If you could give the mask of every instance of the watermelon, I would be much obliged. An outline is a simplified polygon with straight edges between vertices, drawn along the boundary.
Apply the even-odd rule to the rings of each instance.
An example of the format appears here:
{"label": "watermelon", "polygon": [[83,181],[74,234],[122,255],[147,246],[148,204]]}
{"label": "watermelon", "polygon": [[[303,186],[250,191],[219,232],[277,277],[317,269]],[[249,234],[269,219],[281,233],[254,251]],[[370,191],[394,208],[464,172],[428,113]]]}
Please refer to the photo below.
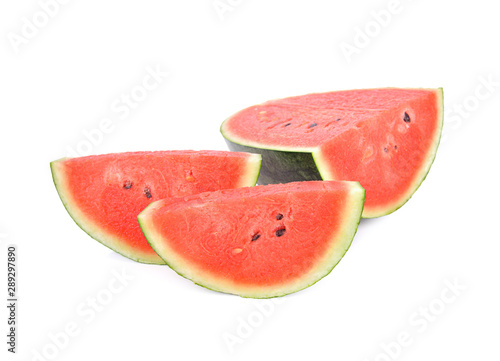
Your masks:
{"label": "watermelon", "polygon": [[149,243],[157,253],[174,271],[197,284],[213,290],[239,295],[243,297],[262,298],[281,296],[303,289],[313,284],[328,274],[346,253],[356,232],[362,212],[365,192],[358,182],[326,181],[310,181],[223,190],[184,197],[160,200],[152,203],[138,216],[139,223]]}
{"label": "watermelon", "polygon": [[220,129],[231,150],[262,154],[262,167],[258,183],[265,184],[307,180],[344,180],[359,181],[366,190],[366,198],[363,217],[378,217],[391,213],[406,203],[427,175],[436,154],[443,123],[443,100],[442,89],[408,89],[384,88],[341,91],[311,94],[270,101],[244,109],[225,120]]}
{"label": "watermelon", "polygon": [[157,152],[135,152],[99,155],[76,158],[64,158],[51,163],[52,176],[59,195],[69,214],[80,227],[92,237],[101,243],[126,257],[142,263],[163,264],[162,259],[153,251],[142,233],[137,220],[137,215],[150,203],[161,198],[186,195],[229,188],[255,185],[260,167],[260,155],[244,153],[217,151],[159,151]]}

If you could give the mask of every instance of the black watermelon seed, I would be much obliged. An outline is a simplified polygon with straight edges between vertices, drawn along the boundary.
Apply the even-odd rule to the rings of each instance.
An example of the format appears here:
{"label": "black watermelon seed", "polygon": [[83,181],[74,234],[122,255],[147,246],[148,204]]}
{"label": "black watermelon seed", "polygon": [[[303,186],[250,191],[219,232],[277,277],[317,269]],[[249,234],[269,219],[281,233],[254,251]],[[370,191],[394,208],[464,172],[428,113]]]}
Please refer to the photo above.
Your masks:
{"label": "black watermelon seed", "polygon": [[285,127],[292,125],[290,124],[292,123],[288,123],[283,126]]}
{"label": "black watermelon seed", "polygon": [[394,149],[397,150],[398,146],[397,148],[397,145],[394,145]]}
{"label": "black watermelon seed", "polygon": [[279,213],[276,215],[276,219],[279,220],[283,219],[284,215],[283,217],[283,214]]}
{"label": "black watermelon seed", "polygon": [[261,235],[258,233],[257,233],[252,237],[251,241],[255,241],[260,238]]}
{"label": "black watermelon seed", "polygon": [[337,118],[336,121],[340,121],[341,119],[342,118]]}
{"label": "black watermelon seed", "polygon": [[151,191],[149,187],[147,187],[144,189],[144,193],[145,195],[148,199],[152,197]]}
{"label": "black watermelon seed", "polygon": [[309,125],[309,128],[313,128],[313,127],[317,126],[317,123],[313,123]]}
{"label": "black watermelon seed", "polygon": [[384,147],[383,151],[384,149],[384,153],[385,151],[386,153],[390,150],[386,147]]}
{"label": "black watermelon seed", "polygon": [[412,122],[411,121],[410,117],[406,111],[404,114],[404,116],[403,120],[408,123]]}
{"label": "black watermelon seed", "polygon": [[124,183],[123,188],[128,189],[130,189],[133,185],[133,183],[131,181],[127,180]]}
{"label": "black watermelon seed", "polygon": [[280,237],[284,235],[286,231],[286,229],[285,228],[281,228],[277,230],[276,229],[275,235],[278,237]]}

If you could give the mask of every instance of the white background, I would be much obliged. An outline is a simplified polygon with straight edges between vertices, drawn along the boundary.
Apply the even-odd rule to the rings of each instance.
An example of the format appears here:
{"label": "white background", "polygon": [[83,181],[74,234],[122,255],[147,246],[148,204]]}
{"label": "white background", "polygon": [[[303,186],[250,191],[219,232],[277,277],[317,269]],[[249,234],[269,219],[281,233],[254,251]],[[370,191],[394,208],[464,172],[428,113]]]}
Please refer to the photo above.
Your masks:
{"label": "white background", "polygon": [[[499,360],[500,318],[498,208],[498,151],[500,83],[499,19],[491,1],[365,1],[253,1],[221,0],[232,9],[218,15],[212,1],[119,1],[73,0],[40,14],[44,1],[22,0],[1,2],[0,83],[1,224],[0,300],[1,360],[35,360],[37,352],[46,360],[230,360],[304,359],[339,360]],[[383,218],[362,221],[350,251],[331,274],[311,288],[281,299],[277,305],[208,291],[185,280],[166,267],[137,264],[113,253],[80,230],[67,214],[52,183],[48,162],[63,157],[86,141],[85,133],[97,129],[103,118],[111,119],[114,128],[91,146],[94,154],[134,150],[187,149],[227,149],[219,131],[220,122],[237,110],[265,100],[311,92],[387,86],[406,87],[444,87],[447,112],[443,140],[429,175],[412,199],[400,210]],[[7,354],[6,247],[11,243],[18,245],[19,303],[18,355]],[[122,94],[130,94],[143,80],[149,67],[170,72],[127,115],[111,109]],[[111,299],[103,298],[118,272],[129,277]],[[96,295],[107,302],[94,312],[89,303]],[[341,50],[348,45],[359,47],[349,58]]]}

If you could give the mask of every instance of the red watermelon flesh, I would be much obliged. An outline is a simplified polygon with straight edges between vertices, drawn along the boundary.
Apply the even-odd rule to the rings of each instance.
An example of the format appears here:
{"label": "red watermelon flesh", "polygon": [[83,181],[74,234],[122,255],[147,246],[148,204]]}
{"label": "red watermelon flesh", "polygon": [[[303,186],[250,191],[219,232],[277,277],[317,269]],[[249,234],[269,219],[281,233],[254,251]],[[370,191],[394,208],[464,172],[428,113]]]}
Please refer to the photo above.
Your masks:
{"label": "red watermelon flesh", "polygon": [[312,181],[223,190],[179,198],[164,199],[151,204],[138,217],[140,225],[150,244],[172,269],[183,276],[202,286],[215,290],[247,297],[264,298],[285,295],[305,288],[327,275],[340,260],[349,247],[358,225],[363,207],[364,191],[358,182]]}
{"label": "red watermelon flesh", "polygon": [[260,156],[255,154],[218,151],[161,151],[159,152],[137,152],[110,154],[75,158],[66,158],[50,163],[55,185],[66,208],[77,224],[92,237],[120,254],[137,261],[147,263],[164,263],[159,256],[152,250],[141,231],[136,216],[153,201],[172,196],[183,196],[208,191],[255,185],[260,166]]}
{"label": "red watermelon flesh", "polygon": [[[364,217],[376,217],[390,213],[406,202],[424,179],[433,161],[439,141],[442,125],[442,89],[408,89],[382,88],[319,93],[274,100],[242,110],[226,120],[220,129],[232,150],[257,152],[263,155],[263,164],[259,183],[264,184],[304,179],[345,180],[359,181],[366,190]],[[309,159],[299,154],[310,153]],[[282,170],[280,175],[275,169]]]}

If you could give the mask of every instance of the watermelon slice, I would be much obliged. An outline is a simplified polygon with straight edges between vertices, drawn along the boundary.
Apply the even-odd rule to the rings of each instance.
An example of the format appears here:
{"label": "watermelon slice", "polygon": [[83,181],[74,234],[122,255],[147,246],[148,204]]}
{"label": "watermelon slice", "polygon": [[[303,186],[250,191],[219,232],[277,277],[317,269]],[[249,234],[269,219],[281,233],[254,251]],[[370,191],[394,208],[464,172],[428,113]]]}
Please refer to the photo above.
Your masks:
{"label": "watermelon slice", "polygon": [[152,250],[141,231],[136,216],[150,203],[161,198],[186,195],[229,188],[255,185],[260,167],[260,155],[244,153],[217,151],[163,151],[159,152],[138,152],[111,154],[73,158],[66,158],[52,162],[51,167],[54,182],[60,197],[70,215],[80,227],[92,237],[106,246],[125,256],[138,262],[158,264],[164,263],[160,257]]}
{"label": "watermelon slice", "polygon": [[223,190],[179,198],[164,199],[150,204],[137,218],[149,243],[173,270],[203,287],[222,292],[236,294],[244,297],[265,298],[285,295],[308,287],[328,274],[340,260],[348,249],[355,234],[362,212],[365,192],[358,182],[312,181]]}
{"label": "watermelon slice", "polygon": [[317,179],[359,181],[366,190],[366,199],[363,217],[376,217],[388,214],[402,206],[413,194],[427,175],[435,156],[439,142],[443,121],[442,89],[406,89],[384,88],[320,93],[275,100],[247,108],[228,118],[221,126],[221,131],[231,150],[259,153],[263,156],[259,184],[264,184]]}

